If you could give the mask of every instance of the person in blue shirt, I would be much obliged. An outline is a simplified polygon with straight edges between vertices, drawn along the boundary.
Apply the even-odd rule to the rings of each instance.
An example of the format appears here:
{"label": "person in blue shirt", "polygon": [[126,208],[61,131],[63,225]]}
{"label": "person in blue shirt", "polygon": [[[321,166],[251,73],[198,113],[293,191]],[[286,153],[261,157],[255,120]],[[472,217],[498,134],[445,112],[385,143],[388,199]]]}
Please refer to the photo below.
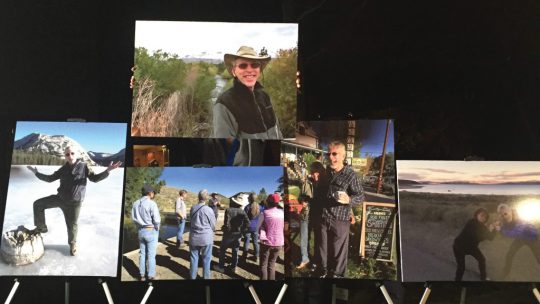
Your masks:
{"label": "person in blue shirt", "polygon": [[194,205],[190,210],[190,229],[189,238],[190,260],[190,279],[196,279],[197,277],[199,256],[201,256],[203,260],[203,275],[204,279],[210,279],[210,267],[211,263],[213,242],[216,220],[214,212],[206,203],[208,199],[208,191],[205,189],[198,192],[198,204]]}
{"label": "person in blue shirt", "polygon": [[156,278],[156,254],[160,224],[160,214],[156,203],[153,199],[155,195],[155,190],[150,185],[146,184],[142,187],[142,198],[134,202],[131,213],[131,217],[137,226],[140,249],[139,258],[139,267],[140,275],[139,280],[144,281],[146,272],[146,262],[148,262],[148,279],[152,280]]}

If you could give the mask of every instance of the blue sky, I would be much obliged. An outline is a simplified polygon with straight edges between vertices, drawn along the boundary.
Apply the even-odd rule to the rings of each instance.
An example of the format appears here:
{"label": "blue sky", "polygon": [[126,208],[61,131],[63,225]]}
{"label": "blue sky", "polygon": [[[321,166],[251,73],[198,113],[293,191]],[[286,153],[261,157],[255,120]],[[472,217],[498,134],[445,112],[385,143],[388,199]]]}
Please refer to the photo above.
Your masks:
{"label": "blue sky", "polygon": [[241,45],[251,46],[258,51],[263,47],[267,48],[268,54],[274,57],[277,49],[289,49],[297,46],[298,36],[298,25],[289,23],[250,23],[171,21],[141,21],[136,21],[135,42],[135,47],[144,47],[152,53],[160,49],[165,52],[176,54],[181,58],[187,57],[219,59],[223,60],[224,53],[235,53]]}
{"label": "blue sky", "polygon": [[210,192],[216,192],[227,196],[231,196],[239,192],[245,192],[254,191],[258,193],[260,189],[264,187],[267,193],[273,193],[279,185],[278,180],[283,174],[283,167],[225,167],[203,168],[181,167],[165,167],[160,179],[166,181],[167,185],[177,188],[181,188],[196,193],[200,190],[206,189]]}
{"label": "blue sky", "polygon": [[[386,128],[386,124],[387,120],[356,120],[356,130],[355,143],[361,142],[362,144],[360,149],[361,157],[366,157],[366,155],[377,156],[382,154]],[[320,137],[320,141],[324,150],[327,150],[327,145],[334,140],[339,140],[346,141],[347,121],[311,121],[310,123],[316,131]],[[394,152],[394,124],[391,120],[387,148],[387,153]],[[336,138],[336,134],[340,131],[345,138]],[[337,130],[339,127],[341,130]]]}
{"label": "blue sky", "polygon": [[127,129],[127,123],[92,123],[70,122],[17,122],[15,137],[15,141],[20,139],[32,133],[37,133],[49,135],[62,135],[70,137],[79,143],[87,151],[111,153],[116,153],[126,147]]}

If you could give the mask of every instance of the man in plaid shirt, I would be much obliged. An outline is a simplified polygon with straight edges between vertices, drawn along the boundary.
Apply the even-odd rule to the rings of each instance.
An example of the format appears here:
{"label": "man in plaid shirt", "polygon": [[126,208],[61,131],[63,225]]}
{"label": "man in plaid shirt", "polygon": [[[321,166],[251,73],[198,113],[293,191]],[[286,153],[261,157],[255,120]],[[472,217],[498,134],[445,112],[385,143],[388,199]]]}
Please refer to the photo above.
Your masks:
{"label": "man in plaid shirt", "polygon": [[361,204],[364,199],[364,192],[358,177],[351,167],[351,166],[344,163],[346,153],[344,143],[337,141],[333,141],[328,147],[328,151],[329,164],[326,170],[326,185],[321,186],[327,187],[327,191],[321,191],[327,194],[325,198],[315,198],[317,202],[321,204],[322,210],[318,232],[319,234],[317,248],[319,252],[321,261],[321,269],[324,277],[336,278],[345,277],[347,266],[348,252],[349,230],[351,222],[352,207]]}

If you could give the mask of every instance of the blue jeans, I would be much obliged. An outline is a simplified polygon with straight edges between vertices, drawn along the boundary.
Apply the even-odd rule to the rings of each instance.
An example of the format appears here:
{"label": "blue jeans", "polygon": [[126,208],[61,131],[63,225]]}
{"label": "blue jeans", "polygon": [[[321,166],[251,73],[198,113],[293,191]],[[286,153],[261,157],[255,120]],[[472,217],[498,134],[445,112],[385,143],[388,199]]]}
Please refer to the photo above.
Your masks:
{"label": "blue jeans", "polygon": [[186,220],[184,219],[179,219],[178,222],[177,242],[178,246],[179,245],[184,243],[183,236],[184,231],[185,227]]}
{"label": "blue jeans", "polygon": [[309,225],[309,221],[307,220],[302,220],[304,221],[300,221],[300,237],[301,257],[301,262],[303,263],[307,263],[310,261],[309,258],[308,250],[309,242],[309,228],[308,230]]}
{"label": "blue jeans", "polygon": [[255,232],[248,232],[244,235],[245,239],[244,241],[243,256],[247,258],[250,241],[253,241],[254,251],[255,251],[254,256],[258,258],[259,256],[259,235],[258,231],[253,231]]}
{"label": "blue jeans", "polygon": [[138,230],[138,235],[140,247],[139,262],[139,269],[141,277],[145,277],[146,263],[148,261],[148,277],[156,277],[156,253],[158,241],[158,231],[154,229],[149,229],[143,228]]}
{"label": "blue jeans", "polygon": [[232,235],[228,234],[230,235],[224,235],[222,239],[222,242],[220,247],[219,262],[219,267],[224,267],[225,265],[225,257],[227,248],[232,248],[232,258],[231,267],[236,267],[238,263],[238,253],[240,245],[240,241],[241,235],[234,234]]}
{"label": "blue jeans", "polygon": [[197,277],[198,267],[199,255],[201,255],[203,260],[203,275],[204,279],[211,279],[210,272],[210,268],[212,257],[212,250],[213,244],[202,246],[190,246],[190,279],[196,279]]}

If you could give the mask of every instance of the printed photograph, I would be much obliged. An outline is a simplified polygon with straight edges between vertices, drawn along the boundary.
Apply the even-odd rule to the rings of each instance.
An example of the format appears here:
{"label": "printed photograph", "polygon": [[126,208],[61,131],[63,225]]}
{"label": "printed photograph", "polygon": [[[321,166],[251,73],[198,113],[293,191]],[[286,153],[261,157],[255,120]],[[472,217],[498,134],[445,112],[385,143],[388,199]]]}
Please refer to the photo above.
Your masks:
{"label": "printed photograph", "polygon": [[121,277],[122,281],[181,280],[186,279],[221,279],[280,280],[284,278],[284,241],[283,170],[281,166],[268,167],[217,167],[211,168],[165,167],[127,168],[125,195],[123,255]]}
{"label": "printed photograph", "polygon": [[540,270],[540,162],[494,161],[398,161],[399,210],[400,224],[402,271],[403,281],[419,282],[424,281],[495,281],[538,282]]}
{"label": "printed photograph", "polygon": [[397,262],[395,228],[396,205],[395,196],[395,180],[394,129],[392,120],[352,120],[350,121],[319,121],[299,122],[295,140],[285,140],[282,144],[282,163],[286,168],[286,242],[285,251],[287,276],[294,277],[374,279],[397,280]]}
{"label": "printed photograph", "polygon": [[296,123],[297,91],[298,25],[286,23],[240,23],[216,22],[147,21],[136,21],[133,76],[131,82],[133,94],[131,136],[159,137],[270,139],[294,138]]}
{"label": "printed photograph", "polygon": [[0,274],[11,276],[88,276],[115,277],[117,273],[123,188],[125,148],[127,131],[127,124],[119,123],[43,122],[17,122],[2,233]]}
{"label": "printed photograph", "polygon": [[137,142],[146,144],[137,144],[133,145],[133,167],[153,167],[195,166],[199,167],[220,166],[280,166],[280,157],[281,141],[277,140],[255,140],[226,138],[176,138],[172,139],[152,138],[137,138]]}

